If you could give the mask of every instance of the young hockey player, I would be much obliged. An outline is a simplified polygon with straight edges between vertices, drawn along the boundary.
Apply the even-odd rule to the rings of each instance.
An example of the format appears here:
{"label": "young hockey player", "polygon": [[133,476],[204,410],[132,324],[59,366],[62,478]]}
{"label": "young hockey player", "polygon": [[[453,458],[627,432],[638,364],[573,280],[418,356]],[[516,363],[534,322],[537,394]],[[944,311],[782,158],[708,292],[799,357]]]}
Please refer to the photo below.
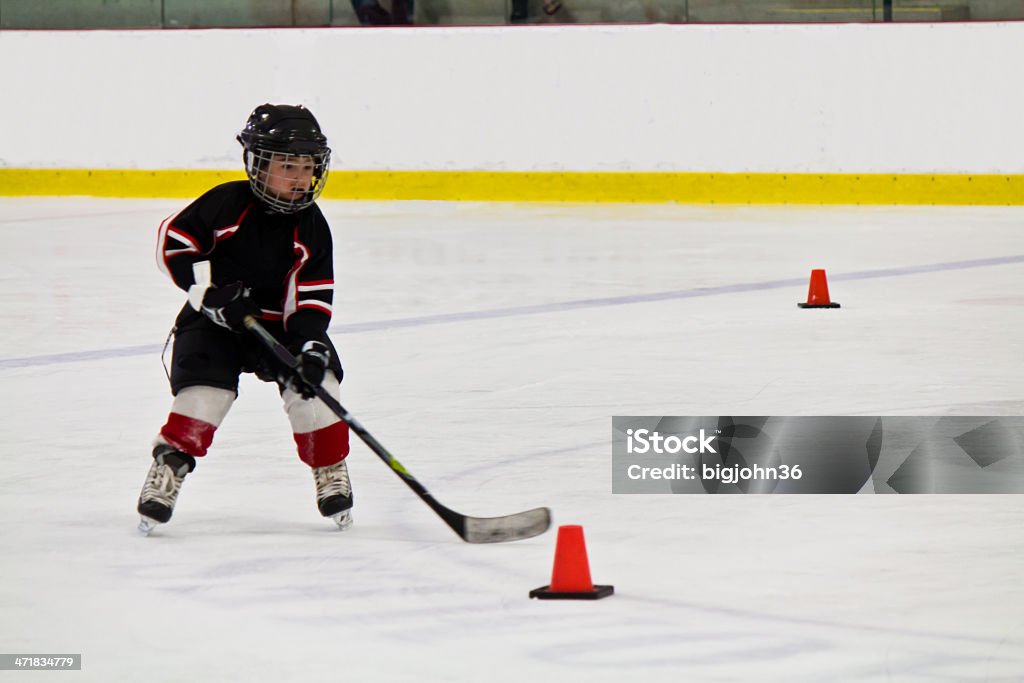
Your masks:
{"label": "young hockey player", "polygon": [[[170,381],[173,398],[170,414],[155,441],[153,460],[138,502],[142,532],[170,520],[183,480],[207,452],[216,431],[236,398],[240,373],[251,372],[264,381],[277,381],[301,460],[312,468],[319,511],[343,529],[351,524],[352,493],[345,458],[349,452],[348,427],[314,395],[305,382],[320,386],[337,398],[343,371],[327,332],[332,310],[333,280],[332,241],[329,227],[316,202],[327,179],[331,151],[314,115],[302,106],[264,104],[254,109],[239,136],[248,181],[229,182],[213,188],[159,227],[158,265],[188,297],[176,320]],[[250,314],[298,357],[300,377],[280,366],[244,326],[243,319]]]}

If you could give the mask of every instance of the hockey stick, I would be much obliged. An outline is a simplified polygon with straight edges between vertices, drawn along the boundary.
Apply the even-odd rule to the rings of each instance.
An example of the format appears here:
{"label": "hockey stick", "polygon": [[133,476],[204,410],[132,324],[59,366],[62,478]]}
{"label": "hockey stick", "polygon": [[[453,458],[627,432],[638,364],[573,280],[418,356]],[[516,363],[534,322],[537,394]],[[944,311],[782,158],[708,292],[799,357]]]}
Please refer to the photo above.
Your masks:
{"label": "hockey stick", "polygon": [[[438,502],[429,491],[356,420],[344,407],[320,386],[309,385],[314,391],[316,396],[322,401],[411,489],[465,541],[471,543],[495,543],[519,540],[534,537],[546,531],[551,525],[550,509],[543,507],[499,517],[485,518],[466,516],[450,509]],[[254,334],[279,362],[301,379],[298,373],[299,360],[280,343],[250,314],[243,319],[246,329]]]}

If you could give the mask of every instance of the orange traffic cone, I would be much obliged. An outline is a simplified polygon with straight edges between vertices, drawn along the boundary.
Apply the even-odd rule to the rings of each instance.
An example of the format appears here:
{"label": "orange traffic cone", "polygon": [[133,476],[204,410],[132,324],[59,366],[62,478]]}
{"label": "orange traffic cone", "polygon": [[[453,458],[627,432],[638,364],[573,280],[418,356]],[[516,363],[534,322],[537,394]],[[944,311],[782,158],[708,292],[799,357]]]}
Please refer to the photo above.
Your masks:
{"label": "orange traffic cone", "polygon": [[594,585],[591,580],[582,525],[565,525],[558,528],[554,563],[550,585],[531,590],[528,597],[542,599],[599,599],[613,594],[615,588],[610,585]]}
{"label": "orange traffic cone", "polygon": [[802,308],[840,308],[840,304],[830,300],[827,282],[826,273],[824,269],[813,269],[811,272],[807,302],[797,304]]}

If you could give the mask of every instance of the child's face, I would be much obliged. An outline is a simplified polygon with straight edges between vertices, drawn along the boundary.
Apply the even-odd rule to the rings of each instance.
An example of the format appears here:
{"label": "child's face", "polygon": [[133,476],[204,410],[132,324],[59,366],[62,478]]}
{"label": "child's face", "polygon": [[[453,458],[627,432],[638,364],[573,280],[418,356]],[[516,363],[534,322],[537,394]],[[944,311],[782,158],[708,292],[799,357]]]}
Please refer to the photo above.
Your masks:
{"label": "child's face", "polygon": [[274,154],[264,171],[266,188],[269,193],[284,201],[294,201],[300,199],[312,186],[315,163],[312,156],[306,156]]}

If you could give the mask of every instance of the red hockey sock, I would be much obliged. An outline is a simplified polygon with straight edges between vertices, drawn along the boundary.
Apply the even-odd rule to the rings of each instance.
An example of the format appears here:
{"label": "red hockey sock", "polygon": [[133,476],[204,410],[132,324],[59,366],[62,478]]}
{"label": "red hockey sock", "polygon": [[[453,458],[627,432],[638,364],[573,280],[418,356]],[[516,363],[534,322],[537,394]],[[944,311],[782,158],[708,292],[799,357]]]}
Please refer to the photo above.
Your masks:
{"label": "red hockey sock", "polygon": [[329,426],[306,433],[295,433],[294,438],[297,445],[299,458],[311,467],[322,467],[336,464],[349,455],[349,428],[344,422],[337,422]]}
{"label": "red hockey sock", "polygon": [[195,457],[201,457],[205,455],[212,442],[217,427],[207,422],[171,412],[166,423],[161,429],[160,435],[170,446]]}

